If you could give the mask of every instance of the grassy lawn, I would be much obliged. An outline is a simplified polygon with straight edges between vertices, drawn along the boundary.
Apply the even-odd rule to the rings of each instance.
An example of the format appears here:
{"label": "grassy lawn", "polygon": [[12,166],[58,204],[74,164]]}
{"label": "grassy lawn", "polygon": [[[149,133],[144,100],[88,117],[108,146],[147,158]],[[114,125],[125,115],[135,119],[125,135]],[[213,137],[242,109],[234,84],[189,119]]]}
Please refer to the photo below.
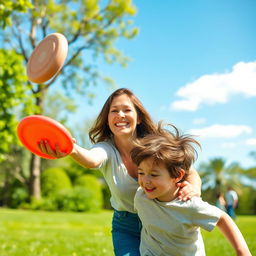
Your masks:
{"label": "grassy lawn", "polygon": [[[217,227],[211,232],[208,232],[204,230],[202,230],[202,234],[204,239],[205,244],[206,254],[208,256],[234,256],[236,255],[234,251],[234,250],[226,239],[222,234]],[[256,255],[256,216],[238,216],[236,223],[243,235],[251,252],[253,256]]]}
{"label": "grassy lawn", "polygon": [[[113,256],[111,236],[111,225],[112,211],[103,211],[99,213],[73,213],[51,212],[25,211],[20,210],[0,209],[0,256]],[[205,242],[207,256],[214,256],[218,255],[225,256],[235,256],[231,247],[219,231],[216,229],[211,232],[202,231]],[[256,255],[256,245],[255,241],[256,233],[256,216],[238,216],[237,224],[244,235],[251,251],[253,255]]]}
{"label": "grassy lawn", "polygon": [[112,256],[111,223],[112,211],[104,211],[100,213],[74,213],[52,212],[26,211],[18,210],[0,209],[0,256],[84,256],[82,255],[91,256]]}

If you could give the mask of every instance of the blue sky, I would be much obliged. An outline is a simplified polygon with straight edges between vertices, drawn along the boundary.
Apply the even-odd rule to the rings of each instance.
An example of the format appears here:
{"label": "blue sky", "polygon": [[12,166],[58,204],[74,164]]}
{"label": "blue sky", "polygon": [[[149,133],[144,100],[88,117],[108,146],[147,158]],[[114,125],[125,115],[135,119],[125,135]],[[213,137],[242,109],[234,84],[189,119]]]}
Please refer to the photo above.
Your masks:
{"label": "blue sky", "polygon": [[[229,163],[237,161],[244,167],[251,167],[255,163],[249,155],[250,151],[256,151],[256,119],[255,115],[256,105],[256,0],[202,0],[142,1],[136,0],[137,14],[133,22],[140,30],[139,35],[134,39],[129,41],[123,40],[118,41],[118,48],[126,55],[132,59],[127,68],[122,68],[117,65],[101,64],[99,68],[104,74],[113,78],[119,87],[128,87],[137,95],[156,121],[161,120],[174,124],[184,132],[197,135],[202,146],[197,163],[217,157],[222,157]],[[79,101],[79,109],[76,115],[72,115],[72,120],[86,121],[96,115],[111,92],[101,84],[94,90],[97,96],[92,107]]]}

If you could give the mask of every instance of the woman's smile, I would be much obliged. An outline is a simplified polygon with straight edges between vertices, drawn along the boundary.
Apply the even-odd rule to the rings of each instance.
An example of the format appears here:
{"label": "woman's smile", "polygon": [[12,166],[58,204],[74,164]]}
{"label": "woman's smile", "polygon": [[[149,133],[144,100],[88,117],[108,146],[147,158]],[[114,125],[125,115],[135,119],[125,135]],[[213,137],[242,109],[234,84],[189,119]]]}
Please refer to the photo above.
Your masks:
{"label": "woman's smile", "polygon": [[127,122],[119,122],[115,124],[115,126],[120,127],[127,127],[129,123]]}

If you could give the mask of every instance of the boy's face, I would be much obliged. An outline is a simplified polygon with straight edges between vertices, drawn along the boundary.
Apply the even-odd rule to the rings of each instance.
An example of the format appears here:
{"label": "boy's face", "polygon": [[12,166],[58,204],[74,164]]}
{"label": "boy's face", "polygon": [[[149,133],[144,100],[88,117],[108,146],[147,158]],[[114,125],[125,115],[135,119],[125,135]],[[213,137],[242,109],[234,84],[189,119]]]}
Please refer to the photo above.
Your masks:
{"label": "boy's face", "polygon": [[169,173],[165,166],[163,165],[155,165],[151,164],[153,163],[152,159],[147,159],[143,161],[139,164],[138,171],[138,178],[139,184],[143,189],[146,195],[149,199],[157,199],[160,201],[167,202],[173,200],[176,196],[178,189],[176,185],[178,179],[174,178],[171,178]]}

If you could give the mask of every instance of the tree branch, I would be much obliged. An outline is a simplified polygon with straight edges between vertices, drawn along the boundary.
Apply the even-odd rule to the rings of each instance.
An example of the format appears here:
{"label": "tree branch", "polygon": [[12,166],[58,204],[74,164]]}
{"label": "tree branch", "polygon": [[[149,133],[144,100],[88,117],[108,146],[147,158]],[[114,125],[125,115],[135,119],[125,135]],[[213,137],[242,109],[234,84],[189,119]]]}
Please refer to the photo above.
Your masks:
{"label": "tree branch", "polygon": [[27,57],[25,49],[22,41],[22,36],[21,38],[22,33],[15,33],[17,32],[13,29],[15,28],[12,28],[13,33],[17,39],[18,41],[19,46],[21,50],[21,53],[24,58],[27,64],[28,60],[28,57]]}
{"label": "tree branch", "polygon": [[75,58],[85,49],[88,47],[85,46],[83,46],[79,48],[73,55],[66,63],[62,68],[55,76],[47,85],[46,83],[46,88],[48,89],[52,83],[54,83],[60,74],[63,74],[65,69],[66,69],[66,67],[70,65]]}
{"label": "tree branch", "polygon": [[34,95],[35,94],[38,92],[34,90],[31,82],[29,81],[27,81],[27,84]]}
{"label": "tree branch", "polygon": [[74,35],[72,39],[68,41],[69,46],[70,45],[76,41],[81,34],[82,28],[87,22],[88,24],[90,20],[94,20],[95,19],[101,14],[105,12],[111,1],[109,1],[109,3],[97,13],[89,20],[85,18],[86,19],[81,20],[80,26],[79,27],[77,31]]}
{"label": "tree branch", "polygon": [[36,22],[33,16],[31,16],[31,25],[29,37],[33,50],[36,46],[35,38],[36,34]]}

